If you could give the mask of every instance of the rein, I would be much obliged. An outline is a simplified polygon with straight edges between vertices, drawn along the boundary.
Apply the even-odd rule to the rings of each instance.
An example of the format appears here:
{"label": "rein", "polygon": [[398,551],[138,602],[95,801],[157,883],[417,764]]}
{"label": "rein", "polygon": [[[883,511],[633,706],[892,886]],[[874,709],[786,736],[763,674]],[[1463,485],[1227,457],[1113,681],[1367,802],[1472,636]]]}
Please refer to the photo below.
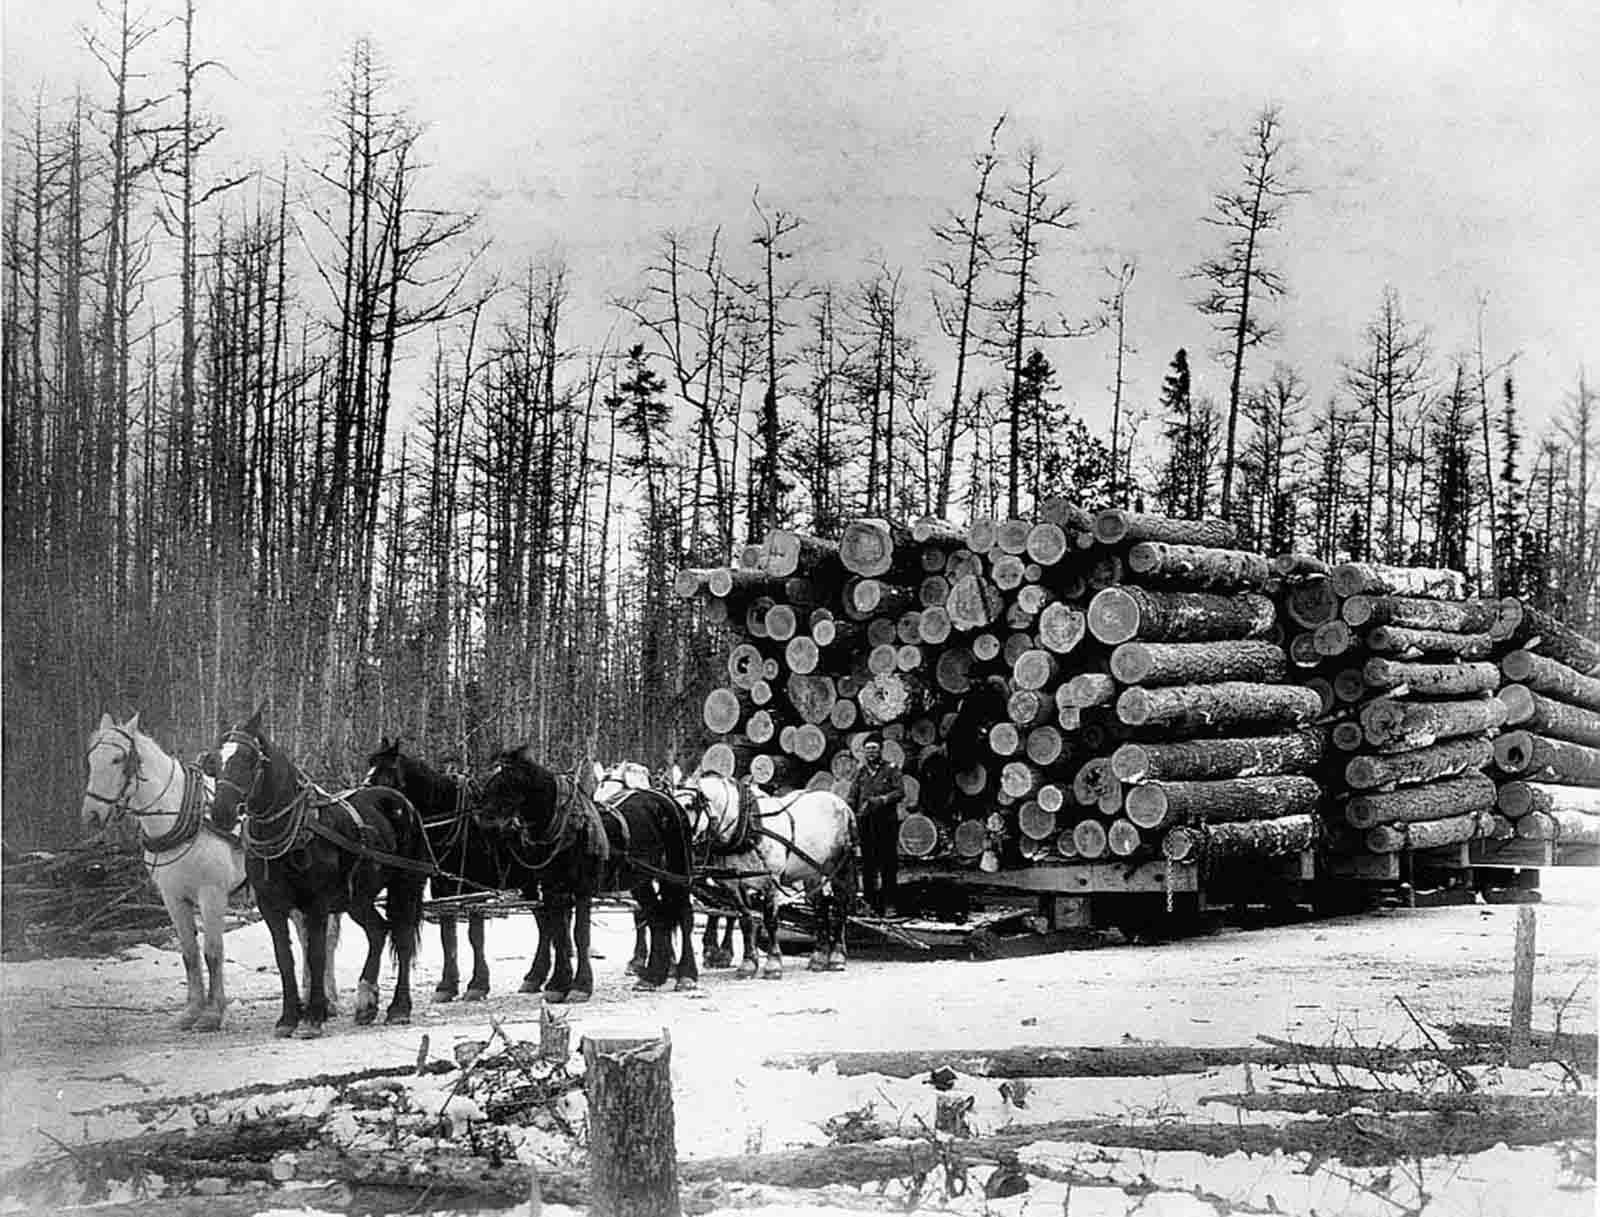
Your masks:
{"label": "rein", "polygon": [[508,852],[518,865],[535,873],[550,867],[565,845],[564,837],[580,792],[576,782],[565,775],[553,775],[558,790],[558,801],[552,813],[549,830],[545,835],[531,842],[527,841],[526,824],[519,815],[519,837],[528,848],[544,850],[544,857],[536,863],[528,861],[513,845],[508,844]]}

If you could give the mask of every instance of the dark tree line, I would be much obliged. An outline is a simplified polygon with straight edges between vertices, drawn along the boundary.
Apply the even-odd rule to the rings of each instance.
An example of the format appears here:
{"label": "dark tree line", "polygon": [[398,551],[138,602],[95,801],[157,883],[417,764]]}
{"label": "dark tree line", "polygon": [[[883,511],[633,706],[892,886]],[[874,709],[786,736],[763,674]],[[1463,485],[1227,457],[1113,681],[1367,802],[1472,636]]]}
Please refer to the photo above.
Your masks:
{"label": "dark tree line", "polygon": [[[931,235],[929,266],[867,265],[853,282],[821,282],[812,272],[822,234],[761,194],[717,224],[664,232],[599,344],[573,331],[572,274],[558,259],[499,266],[477,218],[440,198],[419,120],[400,109],[374,46],[351,47],[316,157],[265,174],[212,163],[219,126],[205,115],[205,13],[186,0],[170,25],[139,20],[118,0],[88,39],[104,78],[96,93],[10,117],[4,204],[4,793],[8,839],[57,840],[74,835],[83,736],[102,711],[141,712],[169,747],[192,757],[227,719],[264,704],[270,728],[312,772],[347,781],[379,735],[473,766],[504,743],[527,740],[552,760],[692,757],[703,746],[699,707],[726,650],[721,627],[671,591],[676,568],[724,564],[775,525],[835,536],[853,515],[1015,515],[1054,494],[1186,515],[1228,514],[1257,548],[1465,566],[1480,590],[1523,593],[1583,625],[1592,618],[1597,561],[1589,485],[1595,395],[1581,376],[1551,435],[1525,436],[1510,358],[1494,362],[1483,348],[1442,358],[1390,291],[1353,341],[1342,382],[1317,399],[1292,363],[1251,364],[1290,295],[1272,268],[1294,186],[1279,114],[1263,112],[1245,145],[1243,185],[1214,196],[1225,249],[1201,267],[1196,329],[1215,324],[1225,395],[1180,348],[1157,393],[1129,381],[1125,359],[1138,345],[1132,257],[1113,268],[1101,299],[1064,269],[1078,242],[1071,188],[1036,143],[1010,148],[998,120]],[[1107,342],[1109,435],[1094,434],[1061,388],[1058,361],[1081,357]]]}

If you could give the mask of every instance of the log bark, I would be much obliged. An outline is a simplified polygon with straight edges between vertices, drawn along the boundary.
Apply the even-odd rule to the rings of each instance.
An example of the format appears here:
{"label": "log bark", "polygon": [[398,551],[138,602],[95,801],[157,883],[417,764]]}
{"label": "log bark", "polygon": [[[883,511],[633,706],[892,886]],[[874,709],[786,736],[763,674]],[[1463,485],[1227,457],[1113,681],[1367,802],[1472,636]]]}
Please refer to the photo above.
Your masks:
{"label": "log bark", "polygon": [[1271,775],[1258,777],[1225,779],[1211,781],[1155,782],[1129,787],[1125,797],[1126,816],[1139,828],[1153,830],[1189,821],[1212,822],[1276,819],[1286,815],[1316,814],[1323,794],[1320,784],[1310,777],[1295,775]]}
{"label": "log bark", "polygon": [[665,1030],[659,1039],[601,1039],[585,1035],[582,1045],[588,1106],[591,1211],[611,1217],[676,1217],[680,1212],[670,1060],[670,1040]]}
{"label": "log bark", "polygon": [[911,526],[911,536],[916,543],[926,545],[931,544],[949,547],[959,546],[965,543],[966,529],[945,518],[931,516],[923,516],[914,521]]}
{"label": "log bark", "polygon": [[1567,809],[1549,812],[1534,811],[1516,820],[1516,837],[1524,839],[1557,841],[1565,844],[1592,845],[1600,844],[1600,815]]}
{"label": "log bark", "polygon": [[1335,567],[1330,577],[1335,593],[1344,598],[1362,594],[1377,595],[1394,595],[1451,600],[1461,600],[1465,594],[1465,576],[1457,571],[1417,567],[1400,567],[1371,563],[1346,563]]}
{"label": "log bark", "polygon": [[1494,741],[1495,764],[1502,771],[1528,780],[1570,785],[1600,785],[1600,750],[1564,741],[1551,740],[1527,731],[1519,730],[1505,733]]}
{"label": "log bark", "polygon": [[1080,709],[1112,703],[1118,692],[1118,685],[1113,676],[1101,673],[1082,673],[1071,678],[1062,688],[1063,692],[1058,695],[1058,704]]}
{"label": "log bark", "polygon": [[1433,697],[1448,697],[1495,691],[1500,685],[1499,675],[1492,663],[1455,663],[1427,664],[1402,662],[1381,658],[1372,658],[1367,661],[1362,670],[1366,683],[1374,688],[1391,689],[1404,686],[1414,695]]}
{"label": "log bark", "polygon": [[1332,565],[1323,560],[1308,554],[1289,552],[1277,555],[1273,560],[1274,571],[1281,577],[1325,576],[1331,573]]}
{"label": "log bark", "polygon": [[1101,642],[1114,645],[1136,639],[1161,642],[1193,642],[1262,637],[1275,625],[1275,611],[1271,599],[1252,592],[1229,596],[1197,592],[1155,592],[1140,588],[1119,586],[1104,588],[1091,600],[1088,611],[1088,630]]}
{"label": "log bark", "polygon": [[1367,632],[1365,640],[1368,649],[1383,655],[1405,655],[1420,654],[1451,655],[1466,659],[1480,659],[1491,654],[1495,648],[1495,640],[1487,633],[1464,634],[1390,626],[1381,626]]}
{"label": "log bark", "polygon": [[1338,617],[1341,603],[1328,580],[1318,578],[1292,584],[1283,598],[1285,612],[1294,624],[1309,630]]}
{"label": "log bark", "polygon": [[1600,678],[1582,675],[1564,663],[1527,650],[1517,650],[1501,658],[1501,671],[1507,681],[1523,684],[1534,691],[1563,702],[1600,712]]}
{"label": "log bark", "polygon": [[1600,816],[1600,789],[1588,787],[1556,785],[1517,780],[1503,783],[1498,790],[1498,809],[1507,818],[1517,819],[1536,812],[1548,815],[1578,814]]}
{"label": "log bark", "polygon": [[1154,688],[1132,687],[1120,694],[1116,708],[1119,721],[1132,726],[1160,726],[1187,731],[1268,722],[1307,722],[1321,713],[1321,699],[1311,690],[1292,686],[1239,682],[1224,682],[1208,685],[1179,685]]}
{"label": "log bark", "polygon": [[1487,775],[1475,774],[1433,781],[1388,792],[1364,794],[1350,798],[1344,805],[1344,820],[1354,828],[1367,829],[1381,824],[1440,820],[1459,815],[1490,811],[1496,804],[1496,786]]}
{"label": "log bark", "polygon": [[1177,544],[1227,548],[1237,543],[1237,531],[1231,523],[1215,519],[1191,520],[1136,513],[1118,509],[1105,509],[1095,516],[1092,529],[1095,540],[1108,545],[1126,542],[1156,541]]}
{"label": "log bark", "polygon": [[1053,496],[1040,502],[1036,509],[1037,518],[1057,525],[1070,537],[1091,531],[1094,524],[1094,514],[1068,499],[1060,496]]}
{"label": "log bark", "polygon": [[705,577],[705,587],[713,596],[724,599],[736,596],[752,596],[781,590],[784,581],[761,571],[742,568],[724,567],[710,570]]}
{"label": "log bark", "polygon": [[1132,546],[1127,557],[1128,568],[1132,573],[1150,581],[1164,583],[1180,583],[1190,588],[1224,591],[1254,590],[1265,586],[1273,577],[1271,564],[1264,556],[1248,551],[1149,541],[1142,541]]}
{"label": "log bark", "polygon": [[1593,746],[1600,745],[1600,712],[1547,698],[1522,685],[1514,684],[1503,687],[1497,695],[1506,706],[1508,722],[1548,737]]}
{"label": "log bark", "polygon": [[1121,781],[1132,782],[1155,780],[1201,780],[1312,773],[1321,763],[1327,751],[1324,734],[1314,729],[1286,735],[1149,743],[1123,743],[1110,757],[1111,772]]}
{"label": "log bark", "polygon": [[[1477,838],[1496,836],[1498,831],[1494,822],[1500,818],[1486,813],[1471,813],[1430,821],[1379,826],[1366,830],[1363,840],[1368,850],[1375,853],[1392,853],[1407,849],[1415,850],[1435,848],[1460,843]],[[1499,821],[1509,827],[1509,821]]]}
{"label": "log bark", "polygon": [[1083,640],[1086,630],[1086,617],[1082,611],[1070,605],[1060,602],[1054,602],[1044,606],[1039,614],[1036,631],[1040,645],[1057,654],[1066,654],[1075,650]]}
{"label": "log bark", "polygon": [[1366,741],[1373,746],[1392,749],[1411,749],[1427,747],[1442,739],[1495,730],[1505,723],[1506,707],[1495,696],[1473,700],[1425,702],[1409,702],[1385,696],[1367,704],[1360,712],[1360,720]]}
{"label": "log bark", "polygon": [[1169,828],[1162,840],[1162,856],[1176,862],[1217,861],[1234,858],[1259,858],[1284,856],[1312,848],[1317,841],[1319,820],[1317,816],[1303,814],[1260,820],[1198,824]]}
{"label": "log bark", "polygon": [[1168,643],[1126,642],[1116,647],[1110,658],[1111,675],[1125,684],[1167,685],[1172,684],[1207,684],[1231,681],[1277,684],[1286,678],[1289,662],[1282,648],[1270,643],[1250,641],[1221,641],[1205,643]]}
{"label": "log bark", "polygon": [[809,573],[831,560],[837,559],[840,547],[834,542],[785,529],[773,529],[765,537],[765,568],[773,575],[786,576]]}
{"label": "log bark", "polygon": [[1600,675],[1600,645],[1543,611],[1523,604],[1515,599],[1503,601],[1510,625],[1507,636],[1513,643],[1564,664],[1581,675]]}
{"label": "log bark", "polygon": [[1340,608],[1340,616],[1348,625],[1372,627],[1384,625],[1468,634],[1492,632],[1502,620],[1499,601],[1487,600],[1453,601],[1400,596],[1358,594],[1345,599]]}
{"label": "log bark", "polygon": [[1485,738],[1455,738],[1415,750],[1383,755],[1361,755],[1350,758],[1345,765],[1345,781],[1351,787],[1358,790],[1369,790],[1393,784],[1413,784],[1480,772],[1489,766],[1493,758],[1492,743]]}
{"label": "log bark", "polygon": [[839,542],[839,557],[846,570],[864,577],[876,577],[888,574],[896,565],[898,550],[903,565],[905,556],[911,554],[912,535],[901,525],[882,519],[857,519],[846,524]]}

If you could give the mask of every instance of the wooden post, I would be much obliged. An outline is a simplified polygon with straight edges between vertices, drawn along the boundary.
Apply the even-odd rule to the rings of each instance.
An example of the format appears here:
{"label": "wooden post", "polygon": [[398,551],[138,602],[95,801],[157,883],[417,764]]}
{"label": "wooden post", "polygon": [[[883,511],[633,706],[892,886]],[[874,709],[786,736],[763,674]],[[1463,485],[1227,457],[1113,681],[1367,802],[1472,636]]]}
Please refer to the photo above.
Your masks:
{"label": "wooden post", "polygon": [[676,1217],[680,1214],[670,1062],[670,1035],[664,1027],[659,1038],[582,1038],[590,1136],[590,1211],[598,1217]]}
{"label": "wooden post", "polygon": [[541,1059],[563,1064],[567,1062],[571,1054],[570,1037],[571,1028],[567,1018],[567,1008],[554,1009],[548,1005],[541,1005],[540,1016],[540,1037],[538,1053]]}
{"label": "wooden post", "polygon": [[1512,1068],[1525,1069],[1531,1064],[1531,1023],[1532,1019],[1536,918],[1532,906],[1519,906],[1514,949],[1514,977],[1508,1058]]}

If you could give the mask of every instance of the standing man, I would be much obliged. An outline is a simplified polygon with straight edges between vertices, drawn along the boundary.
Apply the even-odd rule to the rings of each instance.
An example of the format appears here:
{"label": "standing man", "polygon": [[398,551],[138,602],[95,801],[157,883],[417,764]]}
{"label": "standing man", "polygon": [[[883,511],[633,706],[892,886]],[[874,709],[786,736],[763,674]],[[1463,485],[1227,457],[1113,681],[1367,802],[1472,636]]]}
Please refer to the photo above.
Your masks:
{"label": "standing man", "polygon": [[903,776],[897,766],[883,760],[881,742],[874,736],[863,745],[863,762],[852,779],[849,801],[857,816],[862,848],[864,897],[869,906],[881,915],[894,911],[896,899],[899,819],[897,809],[904,796]]}

